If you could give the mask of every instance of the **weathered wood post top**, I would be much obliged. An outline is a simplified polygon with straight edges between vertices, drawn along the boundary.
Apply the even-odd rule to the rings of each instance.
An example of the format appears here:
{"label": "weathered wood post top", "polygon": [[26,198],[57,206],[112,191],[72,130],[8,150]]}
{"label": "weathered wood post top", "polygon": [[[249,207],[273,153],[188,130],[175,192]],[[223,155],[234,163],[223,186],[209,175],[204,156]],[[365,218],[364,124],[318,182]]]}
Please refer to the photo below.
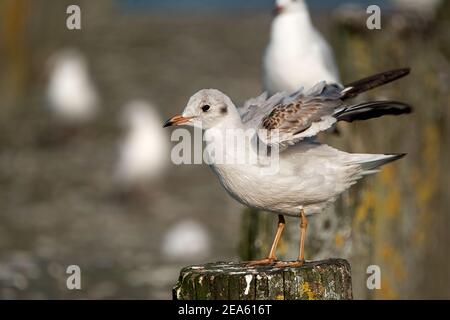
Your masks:
{"label": "weathered wood post top", "polygon": [[341,259],[331,259],[322,261],[308,262],[299,267],[278,267],[274,265],[260,266],[249,266],[243,263],[227,262],[222,262],[186,267],[181,270],[178,282],[173,289],[173,298],[177,300],[289,300],[352,299],[352,290],[350,264],[345,260]]}

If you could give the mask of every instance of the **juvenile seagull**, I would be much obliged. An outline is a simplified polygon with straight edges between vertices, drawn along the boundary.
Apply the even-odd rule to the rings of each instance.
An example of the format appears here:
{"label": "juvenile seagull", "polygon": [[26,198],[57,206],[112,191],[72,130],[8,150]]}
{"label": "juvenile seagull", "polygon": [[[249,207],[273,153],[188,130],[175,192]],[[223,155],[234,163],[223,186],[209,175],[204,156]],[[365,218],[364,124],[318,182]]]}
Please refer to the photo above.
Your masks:
{"label": "juvenile seagull", "polygon": [[[280,147],[279,170],[273,174],[262,174],[261,165],[252,163],[238,164],[229,162],[225,163],[212,162],[210,166],[217,175],[222,185],[232,197],[247,206],[278,214],[279,220],[277,232],[268,257],[251,264],[264,264],[276,261],[276,249],[285,225],[284,215],[300,217],[300,247],[298,260],[288,265],[301,265],[304,260],[304,242],[307,224],[307,216],[319,213],[335,200],[339,195],[364,176],[377,172],[380,166],[401,158],[405,154],[355,154],[347,153],[317,142],[313,138],[320,132],[329,128],[338,121],[364,120],[391,114],[397,115],[411,112],[411,107],[403,103],[392,101],[376,101],[350,105],[347,100],[363,92],[395,80],[408,74],[410,69],[399,69],[378,74],[355,82],[343,87],[339,85],[320,82],[307,92],[301,90],[291,95],[280,93],[268,98],[266,94],[248,101],[239,112],[228,96],[215,89],[203,89],[192,96],[182,114],[168,120],[163,127],[184,124],[203,128],[206,136],[213,137],[207,141],[207,149],[216,144],[223,144],[220,135],[210,134],[214,131],[221,131],[241,129],[255,129],[255,139],[262,143],[266,142],[272,148]],[[234,145],[224,152],[238,158]],[[278,136],[276,140],[268,139],[273,136]]]}
{"label": "juvenile seagull", "polygon": [[306,89],[309,89],[320,81],[325,81],[331,83],[341,83],[332,50],[326,41],[313,25],[305,0],[276,0],[276,6],[274,11],[276,15],[272,23],[270,42],[266,49],[263,60],[263,82],[264,90],[271,94],[284,91],[292,93],[302,86]]}

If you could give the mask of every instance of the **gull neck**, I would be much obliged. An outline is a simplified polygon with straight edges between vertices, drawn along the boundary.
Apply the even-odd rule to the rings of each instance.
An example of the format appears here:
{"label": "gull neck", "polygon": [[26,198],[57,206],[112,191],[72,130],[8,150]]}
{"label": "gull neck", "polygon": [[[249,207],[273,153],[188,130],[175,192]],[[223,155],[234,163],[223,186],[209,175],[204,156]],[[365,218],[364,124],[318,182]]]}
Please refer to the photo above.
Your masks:
{"label": "gull neck", "polygon": [[283,42],[287,40],[290,42],[294,42],[303,41],[303,39],[309,36],[314,28],[312,24],[311,17],[306,7],[305,10],[297,10],[293,12],[286,12],[281,14],[274,19],[272,23],[271,36],[271,41],[276,42]]}

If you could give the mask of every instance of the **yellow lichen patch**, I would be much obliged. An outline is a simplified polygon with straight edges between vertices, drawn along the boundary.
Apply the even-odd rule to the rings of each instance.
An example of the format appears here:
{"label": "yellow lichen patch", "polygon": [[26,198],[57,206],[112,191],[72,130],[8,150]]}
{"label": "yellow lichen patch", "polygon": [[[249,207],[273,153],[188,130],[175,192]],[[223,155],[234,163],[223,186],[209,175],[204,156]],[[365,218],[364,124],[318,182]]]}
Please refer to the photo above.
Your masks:
{"label": "yellow lichen patch", "polygon": [[437,189],[437,180],[439,175],[437,167],[437,163],[439,158],[439,142],[440,136],[437,128],[433,125],[429,125],[425,128],[424,137],[424,149],[422,154],[424,166],[425,169],[420,171],[419,177],[416,181],[417,199],[419,201],[419,205],[426,206],[431,200]]}
{"label": "yellow lichen patch", "polygon": [[417,200],[421,208],[426,208],[428,203],[429,203],[436,191],[436,187],[435,182],[428,178],[429,179],[422,180],[422,182],[419,182],[417,186]]}
{"label": "yellow lichen patch", "polygon": [[388,216],[392,218],[398,216],[399,212],[400,214],[401,195],[400,191],[397,187],[393,187],[386,200],[386,212]]}
{"label": "yellow lichen patch", "polygon": [[437,162],[440,156],[440,134],[438,128],[432,124],[428,124],[424,130],[422,161],[423,163],[422,168],[415,168],[412,180],[416,194],[415,199],[418,212],[415,230],[412,232],[410,240],[413,245],[419,245],[423,244],[426,238],[426,231],[430,221],[431,215],[429,214],[432,210],[433,200],[438,191],[439,170],[438,169]]}
{"label": "yellow lichen patch", "polygon": [[308,283],[304,283],[301,285],[302,291],[303,293],[307,295],[308,300],[313,300],[315,299],[315,295],[314,294],[310,288]]}
{"label": "yellow lichen patch", "polygon": [[401,193],[396,183],[396,172],[395,165],[388,165],[381,171],[380,176],[380,182],[383,188],[387,192],[387,196],[383,197],[383,199],[379,199],[377,203],[382,205],[382,213],[385,213],[389,218],[393,218],[398,216],[401,210]]}
{"label": "yellow lichen patch", "polygon": [[344,246],[345,242],[345,240],[343,236],[341,235],[343,234],[337,233],[335,237],[335,244],[337,248],[342,248]]}
{"label": "yellow lichen patch", "polygon": [[397,291],[390,285],[389,281],[382,277],[381,282],[381,286],[380,290],[377,290],[376,293],[377,298],[389,300],[392,300],[399,299],[399,295]]}
{"label": "yellow lichen patch", "polygon": [[395,174],[395,170],[393,165],[388,165],[384,167],[383,168],[379,175],[382,183],[385,184],[390,184],[394,179]]}
{"label": "yellow lichen patch", "polygon": [[399,212],[400,212],[401,196],[399,189],[395,186],[389,193],[385,201],[386,213],[388,217],[392,218],[398,216]]}
{"label": "yellow lichen patch", "polygon": [[371,209],[375,206],[376,200],[375,194],[371,191],[367,190],[365,190],[363,194],[363,196],[357,208],[356,207],[356,212],[354,222],[357,225],[365,221],[368,215],[370,209]]}
{"label": "yellow lichen patch", "polygon": [[375,255],[382,260],[382,289],[377,291],[376,296],[383,299],[396,299],[399,295],[396,288],[401,287],[401,282],[406,276],[406,271],[404,267],[402,255],[389,243],[395,243],[388,231],[399,222],[400,214],[402,210],[401,204],[403,203],[401,190],[398,185],[397,170],[397,166],[392,164],[383,168],[377,178],[377,188],[375,191],[376,199],[374,207],[374,239]]}
{"label": "yellow lichen patch", "polygon": [[380,254],[385,263],[389,268],[392,272],[395,278],[396,279],[400,281],[404,279],[405,277],[406,272],[404,268],[404,264],[403,260],[401,256],[392,246],[388,245],[383,245],[380,250]]}
{"label": "yellow lichen patch", "polygon": [[275,299],[276,300],[284,300],[284,296],[281,294],[280,294],[276,296]]}

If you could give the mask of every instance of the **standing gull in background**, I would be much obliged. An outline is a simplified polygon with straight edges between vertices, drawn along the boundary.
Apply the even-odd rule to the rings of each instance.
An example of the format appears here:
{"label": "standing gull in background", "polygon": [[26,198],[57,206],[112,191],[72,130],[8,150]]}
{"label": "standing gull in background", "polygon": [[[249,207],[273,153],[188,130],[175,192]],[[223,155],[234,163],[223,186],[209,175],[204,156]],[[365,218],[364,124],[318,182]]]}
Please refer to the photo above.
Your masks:
{"label": "standing gull in background", "polygon": [[[395,80],[408,74],[410,69],[400,69],[382,73],[357,81],[346,86],[321,82],[308,91],[301,90],[291,95],[280,93],[268,98],[266,94],[251,100],[239,111],[228,96],[215,89],[203,89],[192,96],[182,114],[169,119],[164,126],[187,125],[203,128],[207,137],[207,149],[219,145],[224,147],[226,155],[238,161],[216,162],[212,158],[211,167],[228,193],[234,198],[247,206],[279,214],[278,228],[268,258],[252,263],[259,264],[276,262],[276,249],[285,225],[284,215],[300,217],[300,247],[298,260],[288,265],[301,265],[304,261],[304,245],[307,223],[307,216],[320,213],[342,193],[364,176],[377,172],[380,166],[401,158],[404,154],[355,154],[347,153],[317,142],[313,138],[320,132],[326,130],[338,121],[347,121],[364,120],[382,116],[403,114],[411,112],[411,107],[403,103],[392,101],[375,101],[350,105],[348,101],[361,93]],[[231,146],[226,133],[233,129],[242,136],[245,130],[254,130],[253,140],[260,140],[258,144],[267,143],[271,150],[280,150],[278,161],[279,169],[272,174],[262,174],[261,164],[271,162],[270,155],[259,154],[263,161],[240,163],[242,149],[236,150],[234,142]],[[252,153],[251,146],[245,144],[245,153]]]}
{"label": "standing gull in background", "polygon": [[274,11],[276,15],[272,23],[270,41],[266,49],[263,60],[263,88],[271,95],[283,91],[291,93],[303,87],[307,90],[322,80],[331,83],[340,83],[338,71],[331,48],[319,32],[314,28],[305,0],[276,0],[276,7]]}
{"label": "standing gull in background", "polygon": [[48,64],[50,71],[50,76],[47,91],[47,98],[49,102],[50,109],[58,119],[65,123],[72,124],[79,124],[91,120],[96,114],[98,110],[98,102],[99,100],[97,91],[90,76],[87,62],[82,53],[74,49],[65,49],[58,52],[49,59]]}
{"label": "standing gull in background", "polygon": [[165,170],[167,163],[167,153],[169,146],[166,135],[160,125],[162,120],[155,109],[145,101],[133,101],[126,105],[123,116],[123,120],[128,128],[128,130],[120,146],[119,153],[119,157],[116,170],[116,177],[123,190],[128,190],[141,187],[146,183],[158,178]]}

